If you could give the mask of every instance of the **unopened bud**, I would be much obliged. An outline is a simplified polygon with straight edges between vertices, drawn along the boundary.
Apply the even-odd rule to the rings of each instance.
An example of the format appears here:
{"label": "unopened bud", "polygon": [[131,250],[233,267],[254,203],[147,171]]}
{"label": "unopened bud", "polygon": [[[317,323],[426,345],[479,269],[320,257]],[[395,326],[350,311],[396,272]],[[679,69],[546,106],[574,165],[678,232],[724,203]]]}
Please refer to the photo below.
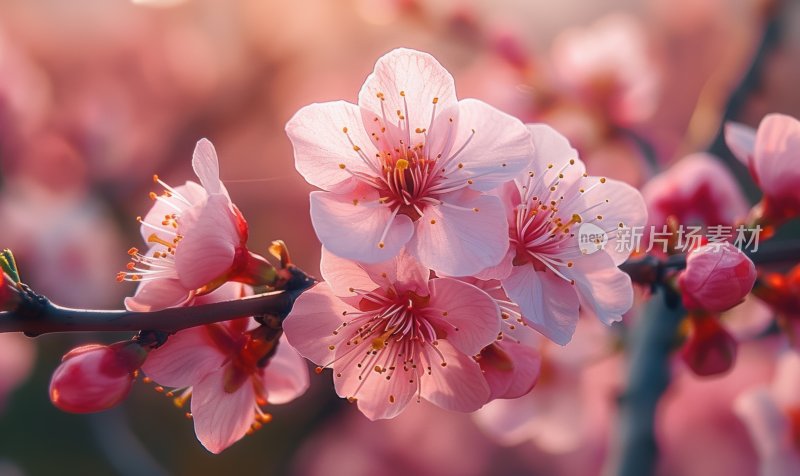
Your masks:
{"label": "unopened bud", "polygon": [[109,345],[91,344],[73,349],[63,357],[62,363],[54,372],[50,385],[50,397],[53,404],[61,410],[73,413],[90,413],[102,411],[113,407],[125,399],[129,392],[137,370],[145,361],[147,350],[134,341],[127,341]]}
{"label": "unopened bud", "polygon": [[752,290],[756,277],[756,271],[753,262],[737,248],[729,243],[705,245],[691,252],[687,258],[686,269],[679,275],[678,282],[682,295],[683,304],[689,310],[700,310],[717,313],[725,311],[741,303],[747,294]]}
{"label": "unopened bud", "polygon": [[21,301],[18,289],[10,276],[3,272],[4,273],[0,273],[0,311],[11,311],[15,310]]}
{"label": "unopened bud", "polygon": [[732,368],[736,358],[738,343],[720,324],[716,317],[706,316],[690,316],[691,329],[689,336],[680,353],[682,358],[694,373],[701,376],[708,376],[721,374],[726,372]]}

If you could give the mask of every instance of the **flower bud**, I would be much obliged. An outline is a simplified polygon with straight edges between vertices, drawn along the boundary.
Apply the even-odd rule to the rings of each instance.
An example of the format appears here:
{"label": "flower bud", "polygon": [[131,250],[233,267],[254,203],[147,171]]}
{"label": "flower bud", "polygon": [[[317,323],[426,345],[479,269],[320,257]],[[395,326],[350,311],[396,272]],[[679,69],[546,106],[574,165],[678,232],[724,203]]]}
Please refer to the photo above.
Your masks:
{"label": "flower bud", "polygon": [[53,404],[61,410],[73,413],[89,413],[102,411],[113,407],[122,401],[128,395],[136,371],[145,361],[147,350],[134,341],[126,341],[110,345],[91,344],[76,348],[67,353],[62,360],[62,364],[55,370],[50,385],[50,397]]}
{"label": "flower bud", "polygon": [[678,282],[682,295],[684,307],[689,310],[701,310],[711,312],[723,312],[739,304],[752,289],[756,278],[756,271],[753,262],[737,248],[729,243],[704,245],[690,253],[687,258],[686,269],[679,275]]}
{"label": "flower bud", "polygon": [[700,376],[708,376],[721,374],[727,372],[734,364],[736,357],[738,343],[720,324],[716,317],[706,316],[690,316],[690,323],[692,328],[688,339],[681,350],[681,357],[694,373]]}

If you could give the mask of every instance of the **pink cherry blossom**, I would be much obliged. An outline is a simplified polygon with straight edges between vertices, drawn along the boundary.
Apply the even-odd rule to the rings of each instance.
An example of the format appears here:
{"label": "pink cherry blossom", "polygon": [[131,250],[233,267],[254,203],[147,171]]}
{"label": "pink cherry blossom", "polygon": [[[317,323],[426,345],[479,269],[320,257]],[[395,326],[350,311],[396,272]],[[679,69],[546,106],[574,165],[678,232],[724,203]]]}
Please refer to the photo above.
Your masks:
{"label": "pink cherry blossom", "polygon": [[635,17],[619,14],[613,14],[602,18],[593,25],[584,29],[568,29],[555,39],[552,54],[553,64],[558,80],[584,99],[602,108],[616,122],[625,125],[643,120],[650,116],[657,106],[660,87],[660,77],[652,53],[648,51],[646,33]]}
{"label": "pink cherry blossom", "polygon": [[31,339],[21,334],[4,333],[0,335],[0,412],[5,406],[6,400],[9,394],[28,377],[33,367],[36,351],[36,349]]}
{"label": "pink cherry blossom", "polygon": [[[562,135],[545,125],[530,125],[536,150],[530,169],[524,171],[501,189],[500,194],[506,206],[511,245],[503,261],[497,266],[483,271],[478,277],[500,279],[507,295],[519,306],[526,323],[553,341],[563,345],[570,341],[578,319],[578,312],[581,307],[609,325],[632,307],[633,293],[629,276],[616,267],[630,255],[631,247],[620,241],[618,230],[644,225],[647,214],[643,200],[638,191],[624,183],[588,175],[576,152]],[[579,230],[584,227],[592,233],[605,233],[608,238],[605,248],[581,250],[579,243]]]}
{"label": "pink cherry blossom", "polygon": [[498,306],[486,293],[471,285],[451,278],[429,279],[430,272],[405,251],[388,262],[369,265],[344,260],[323,249],[321,271],[325,280],[300,296],[283,326],[289,341],[303,355],[322,367],[332,367],[337,394],[357,402],[359,410],[371,419],[391,418],[401,413],[412,399],[425,399],[443,408],[466,412],[478,409],[489,399],[490,391],[473,356],[497,338],[501,320]]}
{"label": "pink cherry blossom", "polygon": [[696,153],[685,157],[651,180],[641,190],[648,207],[649,217],[649,225],[655,225],[659,231],[670,216],[675,217],[678,223],[685,226],[733,225],[748,214],[749,207],[742,192],[730,171],[714,156],[704,153]]}
{"label": "pink cherry blossom", "polygon": [[74,413],[91,413],[106,410],[115,406],[124,400],[129,393],[137,371],[147,356],[147,351],[136,342],[130,341],[110,345],[90,344],[73,349],[64,356],[62,363],[54,372],[50,384],[50,399],[55,406],[64,411]]}
{"label": "pink cherry blossom", "polygon": [[141,282],[135,296],[126,299],[126,307],[131,310],[146,311],[182,305],[196,293],[205,293],[234,277],[256,258],[248,252],[245,245],[248,233],[247,223],[231,200],[225,187],[219,178],[219,167],[216,152],[210,141],[203,139],[197,143],[192,162],[194,170],[201,183],[187,181],[184,185],[173,188],[154,176],[155,181],[166,189],[162,195],[150,194],[155,204],[143,219],[139,218],[142,236],[148,245],[148,251],[142,254],[135,247],[130,250],[131,261],[128,265],[128,271],[119,273],[116,279]]}
{"label": "pink cherry blossom", "polygon": [[800,214],[800,189],[797,185],[800,181],[800,167],[798,167],[798,157],[800,153],[800,121],[792,117],[780,114],[769,114],[762,119],[757,131],[739,123],[727,123],[725,129],[725,136],[727,144],[736,157],[748,166],[751,174],[763,192],[762,211],[763,215],[779,223],[784,220]]}
{"label": "pink cherry blossom", "polygon": [[760,460],[760,476],[794,476],[800,466],[800,444],[797,437],[800,432],[800,356],[794,351],[785,351],[780,358],[771,387],[757,387],[740,395],[734,403],[735,412],[747,426]]}
{"label": "pink cherry blossom", "polygon": [[756,277],[756,272],[754,264],[741,250],[729,243],[718,243],[705,245],[692,251],[687,258],[686,269],[679,275],[678,282],[682,295],[683,305],[690,310],[701,310],[716,313],[725,311],[741,303],[747,294],[752,290]]}
{"label": "pink cherry blossom", "polygon": [[509,238],[502,232],[503,208],[497,197],[484,194],[511,179],[527,166],[532,150],[529,134],[520,121],[478,100],[457,100],[452,76],[430,54],[398,48],[381,57],[359,93],[358,105],[340,101],[309,105],[300,109],[285,127],[294,147],[296,168],[309,183],[323,189],[311,194],[311,216],[315,231],[325,247],[340,257],[371,263],[386,261],[397,255],[402,247],[428,267],[451,276],[470,275],[501,260]]}
{"label": "pink cherry blossom", "polygon": [[[164,345],[151,352],[142,369],[147,376],[162,386],[178,389],[186,389],[175,402],[182,404],[191,396],[191,412],[197,437],[206,449],[214,453],[219,453],[240,439],[250,430],[269,420],[260,408],[265,405],[288,403],[303,394],[309,385],[306,363],[286,341],[285,337],[281,338],[276,350],[265,366],[260,361],[270,352],[271,341],[265,339],[255,320],[250,317],[182,330],[170,337]],[[252,292],[248,286],[238,283],[226,283],[214,292],[192,299],[192,305],[240,298]]]}

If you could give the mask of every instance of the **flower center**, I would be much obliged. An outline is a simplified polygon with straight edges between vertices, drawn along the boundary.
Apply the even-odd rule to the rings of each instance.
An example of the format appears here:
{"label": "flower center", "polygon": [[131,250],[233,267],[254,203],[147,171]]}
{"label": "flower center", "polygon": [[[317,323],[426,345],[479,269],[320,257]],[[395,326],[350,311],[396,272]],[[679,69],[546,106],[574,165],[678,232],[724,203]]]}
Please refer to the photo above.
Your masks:
{"label": "flower center", "polygon": [[[344,313],[349,319],[332,332],[341,338],[338,344],[329,346],[329,350],[336,350],[335,359],[322,367],[317,367],[317,373],[335,364],[336,377],[341,378],[343,372],[356,372],[359,383],[351,397],[355,398],[367,379],[376,374],[384,377],[387,382],[398,377],[410,385],[415,385],[418,398],[421,392],[421,380],[426,374],[431,375],[436,361],[444,368],[447,364],[445,358],[437,348],[439,335],[446,333],[442,323],[434,323],[430,317],[436,311],[429,306],[430,297],[417,295],[413,292],[405,292],[399,295],[392,290],[386,291],[378,290],[370,292],[353,290],[362,297],[358,311]],[[390,403],[394,403],[394,396],[389,396]]]}

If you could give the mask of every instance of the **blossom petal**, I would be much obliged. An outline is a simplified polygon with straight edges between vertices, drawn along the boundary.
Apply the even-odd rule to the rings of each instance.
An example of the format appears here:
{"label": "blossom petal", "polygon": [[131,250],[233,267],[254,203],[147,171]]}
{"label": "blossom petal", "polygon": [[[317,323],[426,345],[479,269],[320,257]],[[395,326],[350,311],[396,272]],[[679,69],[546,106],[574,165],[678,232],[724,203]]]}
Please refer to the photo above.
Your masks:
{"label": "blossom petal", "polygon": [[150,352],[142,368],[143,372],[160,385],[173,388],[180,388],[192,386],[208,374],[219,370],[226,360],[225,355],[214,347],[205,327],[201,326],[180,331],[169,337],[166,343],[160,347]]}
{"label": "blossom petal", "polygon": [[800,458],[791,445],[791,429],[789,421],[766,388],[759,387],[738,397],[734,403],[735,412],[747,427],[760,458],[761,462],[761,474],[787,476],[794,474],[793,470],[800,466]]}
{"label": "blossom petal", "polygon": [[356,310],[336,297],[327,283],[319,283],[312,288],[302,293],[295,303],[289,315],[283,322],[283,329],[288,341],[300,354],[319,365],[327,365],[333,360],[334,352],[329,346],[334,346],[342,339],[333,333],[343,322],[343,312]]}
{"label": "blossom petal", "polygon": [[271,404],[280,404],[289,402],[300,396],[308,389],[309,381],[308,368],[306,362],[288,342],[285,336],[282,336],[275,354],[270,360],[262,373],[262,381],[267,400]]}
{"label": "blossom petal", "polygon": [[581,302],[591,312],[604,324],[609,325],[622,319],[622,315],[630,309],[633,304],[633,291],[630,276],[618,268],[612,260],[606,253],[601,251],[590,255],[586,255],[581,259],[577,260],[573,268],[566,270],[565,274],[574,279]]}
{"label": "blossom petal", "polygon": [[[580,159],[578,153],[564,136],[548,125],[542,124],[526,124],[531,137],[535,151],[529,167],[534,174],[532,182],[537,187],[541,187],[541,190],[534,190],[538,196],[549,194],[548,189],[556,183],[564,191],[572,188],[576,182],[582,178],[585,171],[585,165]],[[521,185],[527,184],[529,173],[522,173],[516,181]]]}
{"label": "blossom petal", "polygon": [[202,185],[209,194],[223,193],[224,188],[220,179],[218,159],[216,151],[212,143],[207,139],[203,138],[197,142],[193,155],[192,166],[195,173],[200,180]]}
{"label": "blossom petal", "polygon": [[[399,116],[403,116],[399,128],[394,128],[396,133],[401,131],[405,134],[394,139],[410,140],[414,144],[424,141],[423,133],[415,133],[417,129],[427,129],[436,111],[438,117],[442,111],[452,115],[458,111],[453,77],[431,54],[400,48],[389,52],[378,60],[373,71],[367,78],[359,94],[358,105],[365,110],[364,123],[370,125],[375,117],[383,118],[385,111],[386,120],[380,121],[387,127],[397,123]],[[448,131],[442,131],[442,126],[435,126],[432,131],[436,137],[446,136]]]}
{"label": "blossom petal", "polygon": [[726,122],[724,129],[725,141],[733,155],[743,163],[749,167],[751,163],[755,149],[756,135],[756,130],[743,124],[735,122]]}
{"label": "blossom petal", "polygon": [[495,341],[500,329],[500,310],[496,303],[488,294],[474,286],[464,282],[449,278],[438,278],[430,281],[431,298],[429,307],[434,310],[435,315],[430,317],[440,339],[445,339],[461,352],[468,355],[478,354],[482,348]]}
{"label": "blossom petal", "polygon": [[525,320],[530,326],[558,344],[565,345],[570,341],[575,330],[579,315],[579,305],[575,289],[570,283],[548,271],[538,273],[532,265],[515,266],[508,278],[502,280],[503,287],[510,299],[519,305]]}
{"label": "blossom petal", "polygon": [[255,391],[249,381],[240,386],[236,391],[229,393],[225,391],[225,373],[223,369],[211,373],[194,385],[193,390],[191,404],[192,417],[197,438],[209,452],[218,454],[244,436],[254,421],[255,417]]}
{"label": "blossom petal", "polygon": [[528,393],[537,382],[541,365],[541,354],[533,347],[505,339],[494,344],[511,362],[511,369],[488,365],[480,365],[492,392],[490,399],[502,398],[507,399],[518,398]]}
{"label": "blossom petal", "polygon": [[437,349],[441,354],[447,366],[442,366],[438,356],[432,359],[429,363],[432,372],[423,376],[421,380],[421,396],[435,405],[448,410],[464,412],[471,412],[477,410],[488,401],[490,391],[488,385],[482,377],[481,369],[472,357],[462,353],[445,340],[440,340]]}
{"label": "blossom petal", "polygon": [[319,239],[328,250],[340,257],[370,263],[375,263],[388,260],[395,256],[411,237],[414,231],[411,220],[405,215],[394,216],[388,207],[377,202],[377,197],[368,196],[364,201],[353,196],[318,191],[310,193],[310,208],[312,224]]}
{"label": "blossom petal", "polygon": [[797,188],[798,164],[797,152],[800,148],[800,121],[792,117],[780,114],[769,114],[762,121],[759,126],[756,137],[753,167],[756,173],[758,181],[768,195],[783,195],[783,191],[788,195],[800,196]]}
{"label": "blossom petal", "polygon": [[[356,398],[358,408],[365,416],[371,420],[394,418],[402,412],[418,389],[414,370],[398,365],[390,374],[385,371],[377,372],[371,366],[365,370],[357,366],[352,361],[348,364],[335,366],[334,384],[338,395],[344,398]],[[397,342],[391,342],[385,351],[389,356],[399,352]],[[363,355],[365,351],[361,349],[352,349],[352,355]],[[371,348],[370,343],[366,342],[361,345],[367,349]]]}
{"label": "blossom petal", "polygon": [[448,173],[448,183],[472,180],[471,188],[482,191],[489,191],[510,180],[528,167],[534,152],[531,136],[525,125],[517,119],[481,101],[474,99],[466,99],[459,102],[459,122],[451,157],[445,156],[449,167],[453,171]]}
{"label": "blossom petal", "polygon": [[584,223],[591,223],[603,229],[608,236],[608,241],[603,249],[613,260],[615,265],[619,265],[627,259],[633,250],[633,243],[619,240],[630,238],[631,234],[621,235],[618,230],[623,229],[643,229],[647,222],[648,213],[646,204],[640,192],[626,183],[615,180],[592,177],[588,177],[579,182],[586,192],[580,196],[582,202],[577,209]]}
{"label": "blossom petal", "polygon": [[175,249],[175,265],[181,283],[188,289],[197,289],[211,282],[231,269],[233,262],[236,248],[240,242],[238,231],[230,206],[230,200],[225,195],[212,195],[199,213],[195,225],[188,231]]}
{"label": "blossom petal", "polygon": [[505,255],[508,248],[508,228],[503,205],[496,196],[473,196],[457,193],[450,196],[443,196],[441,205],[427,207],[416,225],[416,233],[407,246],[409,251],[425,265],[446,276],[465,276],[474,274],[488,267],[498,265]]}
{"label": "blossom petal", "polygon": [[134,296],[125,298],[125,308],[131,311],[148,312],[173,307],[178,307],[183,305],[192,297],[192,293],[185,288],[178,279],[157,279],[159,280],[145,281],[140,284]]}
{"label": "blossom petal", "polygon": [[352,173],[366,173],[372,175],[372,169],[354,148],[358,147],[366,159],[371,161],[377,152],[362,124],[361,114],[358,106],[342,101],[317,103],[301,108],[286,124],[286,132],[294,147],[295,167],[308,183],[329,191],[345,192],[351,189],[355,184]]}

